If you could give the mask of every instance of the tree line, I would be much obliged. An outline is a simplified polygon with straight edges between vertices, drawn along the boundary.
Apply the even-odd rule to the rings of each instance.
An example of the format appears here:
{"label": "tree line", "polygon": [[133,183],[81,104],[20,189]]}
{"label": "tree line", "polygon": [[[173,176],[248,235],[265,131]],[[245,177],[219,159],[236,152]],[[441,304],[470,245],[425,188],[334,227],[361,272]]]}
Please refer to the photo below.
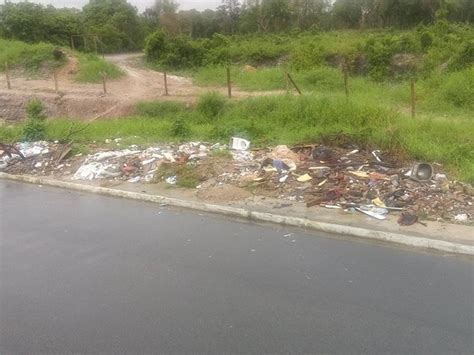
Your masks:
{"label": "tree line", "polygon": [[233,34],[267,33],[286,31],[312,31],[337,29],[396,28],[408,28],[421,24],[429,24],[440,18],[450,21],[474,24],[474,0],[241,0],[223,0],[221,5],[215,10],[179,10],[179,3],[174,0],[156,0],[153,6],[141,13],[132,5],[125,0],[90,0],[82,9],[56,8],[28,2],[12,3],[7,2],[0,6],[0,37],[31,42],[45,41],[61,45],[71,45],[71,39],[75,42],[75,47],[84,50],[94,50],[91,39],[100,38],[100,45],[106,51],[132,50],[142,48],[146,36],[160,29],[172,36],[187,35],[193,38],[210,38],[214,33]]}

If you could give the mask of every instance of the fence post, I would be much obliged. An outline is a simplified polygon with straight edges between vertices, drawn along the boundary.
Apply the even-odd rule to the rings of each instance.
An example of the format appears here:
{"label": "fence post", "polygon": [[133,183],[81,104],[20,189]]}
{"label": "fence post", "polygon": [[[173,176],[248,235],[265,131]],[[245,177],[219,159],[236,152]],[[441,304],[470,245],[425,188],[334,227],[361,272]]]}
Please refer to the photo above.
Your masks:
{"label": "fence post", "polygon": [[168,96],[169,95],[168,88],[167,77],[167,73],[165,72],[163,73],[164,77],[164,82],[165,92],[165,96]]}
{"label": "fence post", "polygon": [[5,73],[7,85],[8,90],[12,89],[11,88],[10,78],[9,71],[8,62],[5,62]]}
{"label": "fence post", "polygon": [[55,92],[58,93],[59,93],[58,84],[58,80],[56,71],[53,72],[53,76],[55,87]]}
{"label": "fence post", "polygon": [[106,81],[106,73],[102,72],[101,76],[102,76],[103,89],[103,93],[106,94],[107,94]]}
{"label": "fence post", "polygon": [[302,92],[301,91],[296,84],[293,79],[290,75],[291,74],[287,73],[287,76],[289,80],[295,88],[299,95],[302,95]]}
{"label": "fence post", "polygon": [[74,37],[72,34],[70,38],[71,38],[71,48],[74,52],[75,48],[74,41]]}
{"label": "fence post", "polygon": [[415,82],[413,79],[411,82],[411,114],[412,118],[415,118],[416,104],[416,97],[415,86]]}
{"label": "fence post", "polygon": [[348,78],[348,69],[347,64],[344,64],[343,69],[344,79],[345,93],[347,98],[349,97],[349,93]]}
{"label": "fence post", "polygon": [[227,79],[228,93],[228,97],[230,98],[232,97],[232,93],[231,80],[230,67],[227,67]]}

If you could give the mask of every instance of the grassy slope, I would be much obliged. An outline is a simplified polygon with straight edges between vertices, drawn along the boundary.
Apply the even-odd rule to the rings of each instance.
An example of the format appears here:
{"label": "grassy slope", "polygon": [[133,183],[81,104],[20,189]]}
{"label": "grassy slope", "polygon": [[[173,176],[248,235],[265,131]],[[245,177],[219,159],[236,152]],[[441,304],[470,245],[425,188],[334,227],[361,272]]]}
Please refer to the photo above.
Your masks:
{"label": "grassy slope", "polygon": [[[53,52],[56,47],[53,45],[45,43],[29,44],[19,41],[0,39],[0,71],[3,71],[7,62],[11,69],[20,69],[24,70],[29,74],[35,74],[42,70],[52,70],[65,64],[65,57],[57,61],[54,57]],[[104,60],[93,54],[83,54],[76,52],[73,54],[79,58],[79,67],[76,79],[79,82],[92,83],[100,82],[102,73],[106,74],[108,78],[113,79],[121,77],[123,73],[117,66]]]}
{"label": "grassy slope", "polygon": [[52,69],[60,66],[64,64],[64,60],[56,60],[53,55],[54,47],[53,45],[45,43],[29,44],[19,41],[8,40],[0,39],[0,71],[3,71],[7,62],[10,68],[14,69],[16,68],[23,69],[32,74],[34,74],[43,68]]}
{"label": "grassy slope", "polygon": [[[159,141],[179,141],[192,139],[227,142],[230,136],[237,135],[250,139],[256,147],[271,144],[294,144],[304,142],[313,142],[326,138],[343,134],[361,146],[374,147],[390,150],[407,158],[443,163],[452,176],[457,176],[463,180],[474,183],[474,140],[472,119],[468,117],[458,119],[455,124],[443,118],[420,116],[415,120],[381,105],[355,100],[347,100],[344,95],[336,96],[307,95],[302,97],[284,95],[280,97],[262,97],[244,100],[239,102],[232,101],[221,104],[222,100],[213,100],[205,107],[198,105],[201,109],[189,108],[177,103],[144,103],[138,106],[139,116],[123,119],[97,121],[73,138],[79,143],[101,142],[107,138],[120,137],[124,139],[123,144],[132,143],[151,143]],[[52,140],[64,138],[69,131],[72,121],[54,120],[47,123],[47,137]],[[12,141],[21,138],[21,125],[10,128],[0,128],[0,141]],[[217,107],[217,116],[210,115],[209,105]],[[178,121],[180,129],[176,129]]]}
{"label": "grassy slope", "polygon": [[78,72],[75,78],[78,82],[91,83],[95,83],[100,82],[103,74],[104,74],[110,79],[116,79],[124,75],[122,70],[112,63],[106,61],[95,55],[89,54],[78,54],[79,61],[79,65]]}

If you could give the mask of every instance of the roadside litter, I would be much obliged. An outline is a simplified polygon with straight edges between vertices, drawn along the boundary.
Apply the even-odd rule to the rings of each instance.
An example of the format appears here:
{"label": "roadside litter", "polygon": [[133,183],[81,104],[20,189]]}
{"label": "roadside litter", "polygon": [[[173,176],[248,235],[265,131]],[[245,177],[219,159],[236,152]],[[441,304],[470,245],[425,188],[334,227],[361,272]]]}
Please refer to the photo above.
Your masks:
{"label": "roadside litter", "polygon": [[[439,164],[422,162],[401,163],[394,160],[379,150],[366,151],[357,147],[335,148],[323,145],[307,145],[290,148],[284,145],[263,149],[250,149],[251,141],[232,136],[228,145],[218,143],[192,142],[141,147],[134,145],[120,149],[106,149],[92,146],[90,155],[72,154],[70,145],[47,142],[19,143],[12,145],[0,144],[0,171],[16,174],[26,174],[67,178],[75,180],[90,180],[106,179],[136,184],[161,182],[167,185],[182,186],[182,171],[189,175],[200,173],[196,181],[188,179],[186,186],[199,188],[201,192],[213,187],[228,184],[247,189],[256,195],[267,196],[289,201],[301,201],[309,208],[315,206],[338,210],[342,213],[360,213],[371,219],[383,221],[391,214],[399,214],[398,223],[402,226],[409,226],[424,220],[436,220],[467,224],[473,223],[473,189],[471,185],[450,180]],[[118,137],[109,142],[122,142]]]}

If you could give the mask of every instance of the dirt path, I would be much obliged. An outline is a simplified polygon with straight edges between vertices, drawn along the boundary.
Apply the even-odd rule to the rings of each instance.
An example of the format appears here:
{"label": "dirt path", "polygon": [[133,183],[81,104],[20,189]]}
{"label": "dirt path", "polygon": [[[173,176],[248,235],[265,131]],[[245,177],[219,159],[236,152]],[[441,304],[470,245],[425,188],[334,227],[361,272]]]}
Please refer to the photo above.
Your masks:
{"label": "dirt path", "polygon": [[[107,94],[103,93],[102,84],[90,84],[78,83],[73,80],[77,70],[77,62],[76,58],[70,58],[67,64],[58,73],[59,94],[56,93],[52,75],[48,77],[31,79],[18,74],[13,73],[11,80],[12,90],[8,90],[4,87],[0,88],[0,120],[15,121],[24,118],[24,107],[29,100],[35,97],[42,100],[50,117],[67,117],[91,120],[109,117],[119,117],[132,114],[134,106],[138,101],[157,100],[169,100],[193,103],[200,94],[209,91],[217,91],[227,96],[227,88],[215,87],[199,87],[194,85],[191,79],[172,75],[167,76],[169,96],[165,96],[163,74],[146,68],[143,63],[143,55],[139,53],[128,53],[105,56],[107,60],[117,65],[126,73],[125,77],[107,82]],[[281,93],[279,92],[248,92],[233,90],[233,97],[239,98]]]}

